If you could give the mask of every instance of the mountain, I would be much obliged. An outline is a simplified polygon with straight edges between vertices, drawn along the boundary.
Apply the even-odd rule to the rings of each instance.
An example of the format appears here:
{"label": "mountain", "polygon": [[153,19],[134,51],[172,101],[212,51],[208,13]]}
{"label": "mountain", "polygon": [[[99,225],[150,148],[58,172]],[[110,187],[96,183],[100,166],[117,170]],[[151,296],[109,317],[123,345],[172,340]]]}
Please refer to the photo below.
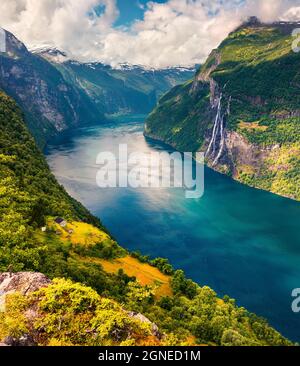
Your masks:
{"label": "mountain", "polygon": [[159,70],[151,69],[146,69],[140,66],[129,65],[125,64],[115,68],[109,66],[98,62],[88,63],[83,63],[70,59],[64,52],[51,48],[33,49],[34,54],[39,55],[53,64],[60,72],[68,83],[84,93],[94,102],[100,112],[107,115],[122,114],[145,114],[150,112],[155,106],[159,98],[166,92],[176,85],[181,83],[193,77],[195,68],[172,68]]}
{"label": "mountain", "polygon": [[55,47],[49,47],[46,46],[42,47],[35,47],[30,49],[30,53],[38,55],[50,62],[57,63],[62,63],[69,60],[69,59],[66,53],[62,51]]}
{"label": "mountain", "polygon": [[100,123],[106,120],[104,115],[125,114],[133,113],[138,114],[145,114],[152,110],[155,106],[159,97],[173,86],[184,81],[193,76],[193,69],[187,69],[179,68],[163,70],[147,70],[136,66],[122,65],[117,70],[100,63],[81,63],[70,59],[66,53],[54,48],[45,47],[29,51],[26,46],[9,32],[5,31],[6,41],[6,52],[0,52],[0,88],[16,100],[24,112],[29,129],[34,136],[40,147],[44,147],[48,140],[65,130],[79,125]]}
{"label": "mountain", "polygon": [[204,151],[206,158],[206,163],[214,169],[248,185],[294,199],[300,200],[300,90],[300,54],[292,51],[292,43],[294,39],[291,35],[292,30],[299,27],[299,23],[284,23],[264,24],[255,18],[251,18],[227,37],[215,51],[214,49],[203,66],[196,74],[194,79],[174,88],[160,99],[158,106],[147,119],[145,127],[145,135],[165,142],[182,151]]}
{"label": "mountain", "polygon": [[275,330],[264,320],[235,305],[235,301],[226,296],[220,300],[215,292],[206,286],[201,287],[185,277],[183,271],[173,269],[166,259],[159,258],[152,260],[137,253],[130,253],[118,245],[103,227],[98,219],[94,217],[79,203],[70,197],[51,173],[44,157],[36,145],[25,124],[22,112],[14,101],[4,93],[0,92],[0,293],[0,344],[57,346],[86,345],[147,345],[151,346],[168,345],[288,345],[292,344]]}
{"label": "mountain", "polygon": [[44,146],[47,140],[64,130],[81,124],[98,122],[105,119],[85,93],[66,82],[60,72],[48,62],[42,58],[34,55],[28,51],[24,44],[19,41],[10,32],[5,32],[6,36],[6,52],[0,53],[0,88],[16,100],[24,112],[28,126],[41,147]]}

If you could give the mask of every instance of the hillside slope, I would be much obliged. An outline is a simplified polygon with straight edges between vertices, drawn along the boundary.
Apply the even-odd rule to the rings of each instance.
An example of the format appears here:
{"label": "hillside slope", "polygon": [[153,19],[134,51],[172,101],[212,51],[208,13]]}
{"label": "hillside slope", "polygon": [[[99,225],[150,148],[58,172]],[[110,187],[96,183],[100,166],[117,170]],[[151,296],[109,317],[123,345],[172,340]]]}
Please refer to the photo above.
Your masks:
{"label": "hillside slope", "polygon": [[228,36],[217,49],[212,52],[207,61],[196,75],[193,81],[176,87],[161,99],[158,106],[150,115],[146,122],[145,135],[165,142],[182,151],[205,151],[207,164],[215,170],[229,175],[243,183],[294,199],[300,200],[300,93],[300,54],[292,51],[292,31],[298,24],[279,23],[275,24],[263,24],[252,18]]}
{"label": "hillside slope", "polygon": [[[26,127],[20,111],[15,102],[0,92],[0,273],[0,293],[7,284],[8,273],[21,271],[40,272],[52,279],[58,278],[48,287],[32,294],[17,293],[0,299],[0,344],[3,338],[17,345],[26,338],[39,345],[103,345],[116,344],[139,345],[179,345],[183,344],[240,345],[291,345],[291,343],[269,326],[267,322],[239,307],[228,296],[221,300],[209,287],[201,287],[186,278],[181,270],[175,271],[168,261],[160,258],[152,260],[137,253],[129,253],[118,245],[102,227],[100,222],[76,201],[72,199],[56,181],[49,169],[43,156],[36,146]],[[149,333],[149,321],[143,327],[140,320],[146,317],[152,322],[156,323],[162,337]],[[67,220],[67,225],[63,227],[54,220],[58,215]]]}
{"label": "hillside slope", "polygon": [[33,228],[44,226],[47,215],[58,215],[68,218],[82,220],[102,228],[100,221],[91,215],[83,206],[68,195],[64,189],[59,185],[49,169],[45,159],[35,144],[22,119],[22,115],[15,102],[0,91],[0,194],[0,212],[1,216],[0,227],[0,242],[6,244],[0,248],[1,256],[0,268],[4,269],[11,264],[10,260],[15,261],[18,269],[28,261],[34,266],[38,266],[35,256],[30,254],[39,253],[34,248],[34,244],[31,239]]}

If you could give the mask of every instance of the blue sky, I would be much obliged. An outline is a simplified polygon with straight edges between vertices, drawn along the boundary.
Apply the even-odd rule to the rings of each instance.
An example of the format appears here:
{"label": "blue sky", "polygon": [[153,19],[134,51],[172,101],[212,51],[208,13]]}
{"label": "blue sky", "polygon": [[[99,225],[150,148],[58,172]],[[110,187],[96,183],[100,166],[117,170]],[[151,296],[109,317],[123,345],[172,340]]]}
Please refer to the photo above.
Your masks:
{"label": "blue sky", "polygon": [[[117,5],[120,12],[120,16],[114,25],[117,26],[129,26],[133,21],[138,20],[142,20],[143,18],[147,3],[154,3],[163,4],[168,2],[170,0],[117,0]],[[234,0],[234,6],[237,6],[237,4],[243,4],[246,0]],[[227,1],[220,0],[216,2],[218,2],[221,4]],[[226,2],[230,5],[231,1]],[[260,0],[263,1],[269,1],[267,0]]]}
{"label": "blue sky", "polygon": [[[120,13],[120,17],[119,18],[115,24],[115,26],[125,25],[126,26],[131,24],[134,20],[139,19],[143,19],[144,10],[141,8],[144,6],[148,3],[149,3],[149,0],[117,0],[117,5],[119,9]],[[159,3],[165,3],[168,1],[166,0],[152,0],[152,2]]]}

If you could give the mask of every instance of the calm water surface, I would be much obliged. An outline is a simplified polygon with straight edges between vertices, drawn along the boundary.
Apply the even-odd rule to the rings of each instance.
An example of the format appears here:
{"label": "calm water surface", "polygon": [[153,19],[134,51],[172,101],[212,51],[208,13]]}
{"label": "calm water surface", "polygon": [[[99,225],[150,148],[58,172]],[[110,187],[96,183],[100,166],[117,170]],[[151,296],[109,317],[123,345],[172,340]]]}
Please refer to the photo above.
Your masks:
{"label": "calm water surface", "polygon": [[291,311],[292,289],[300,287],[300,204],[271,194],[244,186],[209,169],[205,169],[205,196],[199,200],[186,199],[182,189],[99,189],[96,184],[96,158],[98,153],[104,151],[118,152],[119,144],[127,143],[129,150],[143,152],[171,150],[164,145],[143,138],[143,116],[133,116],[120,118],[113,123],[102,126],[82,128],[64,135],[48,146],[46,153],[49,165],[61,184],[65,186],[68,192],[81,202],[100,218],[120,244],[131,250],[138,250],[153,257],[167,257],[176,268],[184,269],[188,276],[202,285],[209,285],[221,296],[226,294],[237,299],[238,304],[264,317],[287,337],[300,341],[300,314],[295,314]]}

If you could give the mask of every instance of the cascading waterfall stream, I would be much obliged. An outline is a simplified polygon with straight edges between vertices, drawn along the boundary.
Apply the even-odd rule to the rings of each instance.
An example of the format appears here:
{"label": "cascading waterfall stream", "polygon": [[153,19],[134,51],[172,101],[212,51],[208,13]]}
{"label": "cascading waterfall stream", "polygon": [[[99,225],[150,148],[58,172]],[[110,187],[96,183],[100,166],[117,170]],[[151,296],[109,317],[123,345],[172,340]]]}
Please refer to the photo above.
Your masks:
{"label": "cascading waterfall stream", "polygon": [[213,166],[217,164],[223,152],[224,147],[225,143],[225,137],[224,120],[224,116],[222,116],[220,126],[220,135],[221,137],[220,148],[216,158],[215,159],[213,163]]}
{"label": "cascading waterfall stream", "polygon": [[[206,154],[206,156],[210,156],[215,157],[214,161],[213,162],[213,166],[216,165],[221,157],[224,150],[226,137],[225,121],[225,117],[230,115],[230,109],[231,97],[229,97],[226,113],[222,114],[222,94],[221,92],[218,104],[217,113],[215,120],[212,136]],[[216,146],[218,134],[220,136],[220,140],[218,153],[216,155]]]}
{"label": "cascading waterfall stream", "polygon": [[213,131],[212,136],[210,143],[206,152],[206,157],[207,155],[208,157],[212,147],[213,147],[213,153],[215,153],[215,148],[216,138],[218,133],[219,127],[219,122],[221,113],[221,109],[222,93],[221,94],[218,103],[217,114],[215,119]]}
{"label": "cascading waterfall stream", "polygon": [[[213,165],[215,165],[217,164],[219,160],[222,155],[223,151],[224,150],[226,133],[224,123],[224,116],[225,118],[224,114],[222,117],[221,126],[221,133],[220,131],[221,139],[219,152],[216,158],[213,163]],[[227,117],[230,115],[230,109],[231,97],[230,95],[228,102],[226,113]]]}

